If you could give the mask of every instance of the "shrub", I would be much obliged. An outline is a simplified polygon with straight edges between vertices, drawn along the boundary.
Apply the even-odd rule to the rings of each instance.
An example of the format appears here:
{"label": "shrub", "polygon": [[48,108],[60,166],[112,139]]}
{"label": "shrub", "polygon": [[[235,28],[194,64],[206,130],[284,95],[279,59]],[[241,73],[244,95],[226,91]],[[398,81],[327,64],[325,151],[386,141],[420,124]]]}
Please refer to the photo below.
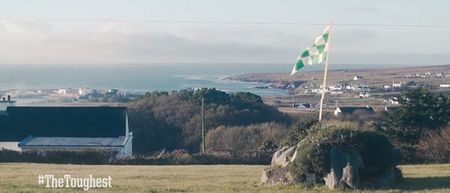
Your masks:
{"label": "shrub", "polygon": [[200,164],[204,165],[215,164],[244,164],[248,165],[252,164],[257,165],[265,165],[270,164],[272,154],[268,154],[262,153],[258,154],[248,153],[243,153],[234,155],[213,153],[201,154],[195,154],[181,157],[174,155],[171,151],[168,155],[160,157],[148,156],[135,156],[131,158],[119,159],[113,160],[112,164],[125,165],[181,165],[193,165]]}
{"label": "shrub", "polygon": [[293,124],[289,130],[289,133],[287,138],[285,142],[285,145],[292,146],[297,145],[299,141],[300,141],[305,138],[309,129],[318,122],[316,118],[310,118],[312,119],[302,120],[301,120]]}
{"label": "shrub", "polygon": [[435,131],[431,131],[426,134],[425,137],[423,137],[419,143],[420,150],[427,159],[427,161],[434,162],[442,163],[446,163],[450,162],[450,127],[448,127],[439,132]]}
{"label": "shrub", "polygon": [[238,126],[232,127],[220,126],[213,130],[209,132],[206,137],[206,146],[208,151],[221,151],[242,152],[264,150],[271,149],[275,149],[281,143],[282,139],[286,138],[288,131],[284,125],[273,123],[264,123],[260,124],[246,126]]}
{"label": "shrub", "polygon": [[0,150],[0,162],[25,162],[48,163],[73,164],[108,164],[114,159],[117,152],[103,151],[81,151],[83,152],[75,151],[48,151],[44,152],[30,151],[21,152],[9,150]]}

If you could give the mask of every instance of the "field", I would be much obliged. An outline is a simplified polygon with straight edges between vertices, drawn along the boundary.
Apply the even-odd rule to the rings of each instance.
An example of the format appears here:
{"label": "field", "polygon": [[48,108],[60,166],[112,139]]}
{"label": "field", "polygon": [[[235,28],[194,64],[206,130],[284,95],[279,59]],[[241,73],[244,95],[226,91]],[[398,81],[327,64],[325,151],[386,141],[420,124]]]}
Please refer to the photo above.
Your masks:
{"label": "field", "polygon": [[[329,190],[322,186],[310,187],[303,187],[298,185],[292,186],[284,186],[280,185],[272,187],[258,184],[262,169],[266,166],[229,165],[195,166],[112,166],[72,165],[14,163],[2,163],[0,166],[0,192],[86,192],[81,189],[73,189],[67,188],[55,189],[45,188],[44,185],[38,185],[37,180],[38,175],[43,174],[53,174],[61,178],[64,174],[68,174],[78,177],[84,177],[91,174],[95,177],[112,177],[112,188],[98,189],[91,189],[87,192],[222,192],[317,192],[340,192]],[[450,164],[443,165],[407,165],[402,167],[406,177],[406,181],[390,189],[364,190],[351,192],[403,192],[407,191],[416,192],[450,192]]]}

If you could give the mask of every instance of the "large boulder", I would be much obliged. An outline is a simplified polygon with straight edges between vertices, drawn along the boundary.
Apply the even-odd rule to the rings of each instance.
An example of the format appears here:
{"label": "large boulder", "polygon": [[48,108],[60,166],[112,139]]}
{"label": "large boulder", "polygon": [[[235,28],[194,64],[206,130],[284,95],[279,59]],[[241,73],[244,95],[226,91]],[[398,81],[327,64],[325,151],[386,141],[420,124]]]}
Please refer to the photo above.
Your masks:
{"label": "large boulder", "polygon": [[289,171],[289,167],[295,157],[296,153],[297,146],[286,146],[275,152],[272,158],[271,165],[270,167],[264,169],[263,173],[261,177],[261,183],[262,183],[270,185],[274,185],[278,183],[289,184],[293,183],[294,179],[292,175],[291,175]]}
{"label": "large boulder", "polygon": [[263,170],[263,173],[261,177],[261,183],[263,183],[269,185],[274,185],[278,183],[281,183],[286,185],[294,182],[294,178],[293,177],[290,173],[289,171],[289,167],[268,167]]}
{"label": "large boulder", "polygon": [[286,146],[282,148],[274,153],[273,158],[272,156],[271,166],[276,167],[286,167],[291,161],[294,157],[295,152],[297,147],[295,146],[288,147],[290,146]]}

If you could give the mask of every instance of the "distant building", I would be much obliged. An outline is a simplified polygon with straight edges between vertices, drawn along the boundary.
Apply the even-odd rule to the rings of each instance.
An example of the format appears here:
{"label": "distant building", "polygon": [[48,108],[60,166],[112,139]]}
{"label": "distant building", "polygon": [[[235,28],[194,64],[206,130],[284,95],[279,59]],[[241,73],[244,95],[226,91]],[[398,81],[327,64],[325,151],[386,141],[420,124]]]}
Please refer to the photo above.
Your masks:
{"label": "distant building", "polygon": [[13,106],[16,102],[17,101],[13,101],[11,98],[11,95],[7,95],[6,97],[2,97],[0,101],[0,111],[6,111],[7,107],[9,106]]}
{"label": "distant building", "polygon": [[400,108],[399,107],[385,106],[384,109],[385,112],[397,112]]}
{"label": "distant building", "polygon": [[57,93],[61,95],[63,95],[67,94],[67,90],[65,89],[58,89]]}
{"label": "distant building", "polygon": [[355,80],[359,80],[363,79],[363,76],[359,76],[355,75],[353,79],[353,80],[357,81]]}
{"label": "distant building", "polygon": [[330,94],[335,95],[342,95],[343,93],[343,91],[331,91]]}
{"label": "distant building", "polygon": [[82,96],[86,95],[87,91],[86,93],[86,89],[82,88],[80,88],[78,89],[78,93],[81,97]]}
{"label": "distant building", "polygon": [[405,85],[406,87],[411,88],[417,88],[418,86],[418,85],[415,81],[411,81],[406,84]]}
{"label": "distant building", "polygon": [[357,89],[353,86],[355,85],[347,85],[345,88],[348,90],[353,90],[353,91]]}
{"label": "distant building", "polygon": [[372,107],[368,106],[364,107],[337,107],[335,111],[334,110],[334,115],[337,116],[344,116],[353,115],[357,113],[363,113],[372,114],[374,113],[374,109]]}
{"label": "distant building", "polygon": [[119,92],[119,90],[117,89],[111,89],[109,90],[108,90],[107,94],[117,95]]}
{"label": "distant building", "polygon": [[369,86],[367,85],[358,85],[357,89],[356,90],[363,92],[370,92],[371,90]]}
{"label": "distant building", "polygon": [[393,88],[398,88],[402,87],[402,82],[401,81],[399,82],[393,82],[392,85]]}
{"label": "distant building", "polygon": [[397,97],[390,97],[388,101],[389,101],[390,104],[393,104],[398,105],[399,104],[398,99]]}
{"label": "distant building", "polygon": [[132,132],[129,131],[127,111],[126,107],[76,107],[72,106],[62,107],[41,107],[16,106],[12,107],[8,107],[6,112],[0,118],[0,142],[18,142],[18,147],[23,151],[36,151],[40,152],[55,151],[108,151],[116,153],[117,157],[124,157],[132,155],[132,141],[133,137]]}
{"label": "distant building", "polygon": [[304,109],[316,109],[317,107],[317,105],[316,104],[306,103],[300,103],[302,104],[298,104],[297,107],[297,108]]}
{"label": "distant building", "polygon": [[371,92],[360,92],[359,95],[360,98],[367,98],[371,96],[370,93]]}
{"label": "distant building", "polygon": [[440,84],[440,88],[450,88],[450,84]]}

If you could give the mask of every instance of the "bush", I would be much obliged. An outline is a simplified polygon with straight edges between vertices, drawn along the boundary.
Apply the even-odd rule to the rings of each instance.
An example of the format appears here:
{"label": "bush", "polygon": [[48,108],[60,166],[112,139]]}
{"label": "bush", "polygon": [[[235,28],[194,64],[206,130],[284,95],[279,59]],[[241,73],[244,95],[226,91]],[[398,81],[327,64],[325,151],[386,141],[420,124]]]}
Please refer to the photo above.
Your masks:
{"label": "bush", "polygon": [[419,88],[403,93],[402,96],[398,98],[400,106],[398,110],[386,113],[384,115],[378,122],[377,126],[379,130],[387,134],[392,140],[398,144],[405,144],[416,145],[423,136],[429,131],[437,131],[447,126],[450,121],[450,98],[442,95],[436,96],[432,94],[431,90],[423,88]]}
{"label": "bush", "polygon": [[439,132],[435,131],[428,132],[425,136],[419,143],[420,150],[427,159],[427,161],[431,162],[442,163],[446,163],[450,162],[450,127],[449,127]]}
{"label": "bush", "polygon": [[332,126],[325,126],[317,124],[310,129],[306,138],[300,142],[300,147],[301,147],[297,153],[297,156],[290,170],[297,180],[302,181],[304,180],[307,173],[315,173],[318,179],[322,179],[326,174],[330,172],[330,152],[332,147],[336,147],[349,152],[356,152],[360,154],[364,163],[364,169],[359,171],[362,180],[378,176],[382,174],[395,164],[395,158],[393,152],[393,147],[388,138],[374,131],[366,131],[344,128],[339,128]]}
{"label": "bush", "polygon": [[103,151],[85,151],[81,152],[73,151],[56,151],[38,152],[34,151],[26,152],[21,152],[9,150],[0,150],[0,162],[25,162],[48,163],[71,164],[109,164],[116,156],[117,152]]}
{"label": "bush", "polygon": [[309,129],[313,127],[312,126],[318,123],[318,120],[315,118],[309,118],[311,119],[297,121],[297,122],[293,124],[289,130],[289,133],[287,138],[285,142],[285,145],[289,146],[293,146],[298,144],[299,141],[303,140],[306,136],[308,132]]}
{"label": "bush", "polygon": [[226,154],[215,153],[199,154],[195,154],[187,156],[181,156],[176,155],[171,152],[167,155],[161,157],[149,156],[136,156],[131,158],[119,159],[113,161],[112,164],[125,165],[195,165],[199,164],[204,165],[229,164],[261,165],[265,165],[270,164],[272,154],[261,153],[257,154],[251,153],[243,153],[234,155]]}
{"label": "bush", "polygon": [[287,135],[288,131],[284,125],[273,123],[264,123],[260,124],[246,126],[238,126],[232,127],[220,126],[213,130],[208,132],[206,139],[206,143],[207,151],[220,151],[243,152],[263,150],[269,150],[276,149],[277,147]]}

